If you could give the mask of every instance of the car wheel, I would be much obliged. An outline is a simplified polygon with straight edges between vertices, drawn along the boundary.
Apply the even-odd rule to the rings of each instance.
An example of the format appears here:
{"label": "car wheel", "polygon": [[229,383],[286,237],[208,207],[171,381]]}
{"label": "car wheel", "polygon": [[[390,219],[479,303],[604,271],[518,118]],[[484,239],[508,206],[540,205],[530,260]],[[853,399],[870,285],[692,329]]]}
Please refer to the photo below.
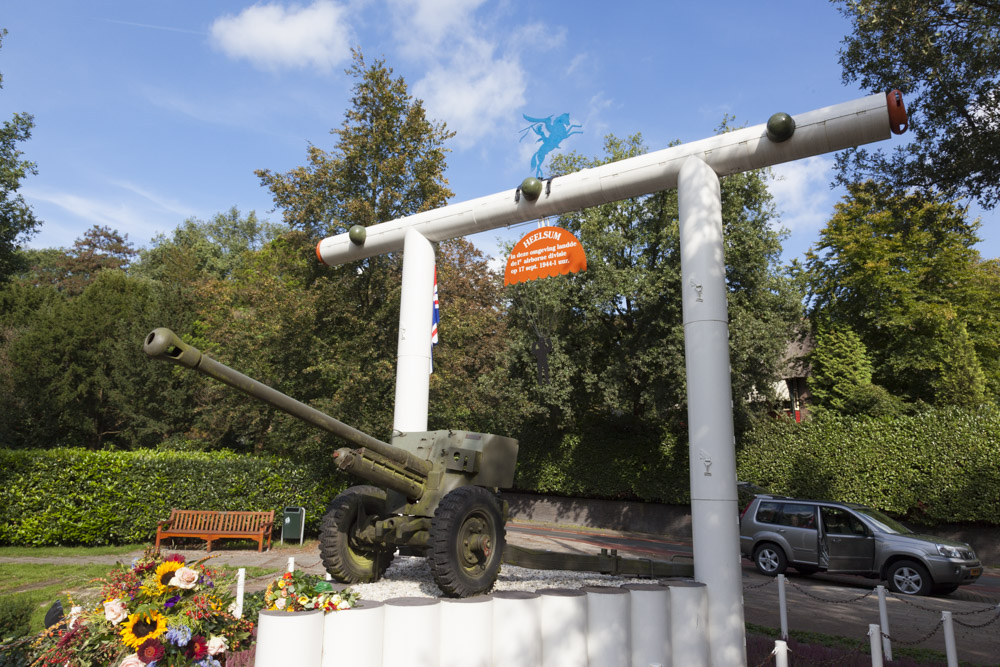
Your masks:
{"label": "car wheel", "polygon": [[893,563],[888,570],[888,584],[891,591],[906,595],[929,595],[932,589],[933,583],[926,568],[917,562],[905,560]]}
{"label": "car wheel", "polygon": [[762,543],[755,548],[753,556],[754,563],[758,571],[763,574],[769,576],[776,576],[779,574],[784,574],[787,568],[787,560],[782,549],[774,543]]}
{"label": "car wheel", "polygon": [[937,585],[933,587],[933,594],[938,595],[946,595],[950,594],[954,592],[959,588],[959,584],[950,584],[946,585]]}

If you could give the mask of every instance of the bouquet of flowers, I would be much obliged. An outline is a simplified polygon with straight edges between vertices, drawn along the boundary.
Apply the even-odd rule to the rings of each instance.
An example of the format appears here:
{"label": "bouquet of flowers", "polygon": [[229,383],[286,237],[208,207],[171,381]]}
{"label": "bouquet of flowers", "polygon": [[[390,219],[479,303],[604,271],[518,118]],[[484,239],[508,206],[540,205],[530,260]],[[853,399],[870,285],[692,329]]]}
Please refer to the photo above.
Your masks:
{"label": "bouquet of flowers", "polygon": [[339,591],[329,582],[316,575],[307,574],[301,571],[296,570],[285,574],[269,584],[264,597],[265,609],[290,612],[297,611],[306,611],[318,609],[328,612],[349,609],[355,605],[360,595],[348,588]]}
{"label": "bouquet of flowers", "polygon": [[254,624],[231,615],[235,605],[224,574],[203,565],[208,558],[189,564],[179,553],[163,557],[158,550],[149,550],[129,566],[118,564],[102,582],[101,600],[91,605],[73,606],[69,615],[46,631],[34,645],[32,665],[45,667],[221,667],[222,654],[247,648]]}

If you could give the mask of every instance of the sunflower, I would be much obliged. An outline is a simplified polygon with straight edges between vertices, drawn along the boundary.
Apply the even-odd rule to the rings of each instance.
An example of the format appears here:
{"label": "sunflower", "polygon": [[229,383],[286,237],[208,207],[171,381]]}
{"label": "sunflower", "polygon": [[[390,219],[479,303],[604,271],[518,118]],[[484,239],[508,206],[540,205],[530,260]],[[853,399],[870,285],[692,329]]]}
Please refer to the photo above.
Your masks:
{"label": "sunflower", "polygon": [[175,561],[166,561],[159,565],[156,569],[153,579],[153,586],[155,586],[155,594],[161,594],[167,591],[169,582],[173,579],[175,572],[184,566],[184,563]]}
{"label": "sunflower", "polygon": [[146,614],[133,614],[122,624],[121,635],[123,643],[136,650],[146,641],[150,639],[156,639],[167,631],[167,622],[165,617],[154,610]]}

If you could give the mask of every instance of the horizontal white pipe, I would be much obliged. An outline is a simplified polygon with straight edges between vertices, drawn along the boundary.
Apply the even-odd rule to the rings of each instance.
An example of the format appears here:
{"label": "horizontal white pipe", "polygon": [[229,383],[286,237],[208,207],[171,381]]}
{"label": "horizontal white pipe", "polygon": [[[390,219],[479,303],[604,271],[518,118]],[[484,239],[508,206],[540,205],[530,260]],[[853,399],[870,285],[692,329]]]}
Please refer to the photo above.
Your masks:
{"label": "horizontal white pipe", "polygon": [[551,180],[551,193],[544,193],[533,203],[523,196],[516,202],[514,189],[367,227],[364,245],[353,244],[346,233],[324,239],[317,245],[317,255],[327,265],[336,265],[381,254],[402,251],[405,232],[414,228],[431,241],[437,242],[632,197],[644,195],[676,187],[679,170],[687,157],[697,155],[720,176],[760,168],[887,139],[890,135],[889,113],[885,94],[871,96],[795,115],[796,130],[790,139],[777,144],[766,137],[766,123],[562,176]]}

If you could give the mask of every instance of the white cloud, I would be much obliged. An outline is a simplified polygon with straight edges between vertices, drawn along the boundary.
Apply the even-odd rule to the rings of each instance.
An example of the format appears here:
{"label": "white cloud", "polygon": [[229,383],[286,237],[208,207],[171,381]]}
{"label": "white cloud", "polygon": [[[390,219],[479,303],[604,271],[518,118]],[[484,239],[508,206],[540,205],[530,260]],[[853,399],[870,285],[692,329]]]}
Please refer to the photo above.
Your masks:
{"label": "white cloud", "polygon": [[316,0],[313,4],[306,6],[293,5],[287,8],[279,4],[259,4],[245,9],[237,15],[226,15],[215,20],[210,31],[216,47],[232,58],[247,60],[260,69],[275,70],[286,68],[300,68],[312,66],[321,71],[328,71],[350,58],[350,27],[346,20],[346,9],[328,0]]}
{"label": "white cloud", "polygon": [[432,66],[426,75],[413,86],[415,95],[424,100],[429,117],[445,119],[450,129],[457,131],[455,141],[460,148],[467,148],[493,131],[498,124],[508,122],[516,110],[524,104],[524,70],[515,58],[495,57],[491,46],[485,42],[465,44],[461,57]]}
{"label": "white cloud", "polygon": [[395,27],[394,32],[402,53],[409,58],[416,59],[425,58],[437,53],[444,43],[450,45],[461,40],[472,29],[474,12],[485,0],[389,0]]}
{"label": "white cloud", "polygon": [[781,216],[781,223],[794,234],[819,230],[824,226],[831,216],[836,194],[829,188],[835,163],[832,157],[816,156],[772,167],[774,178],[769,184],[769,189],[775,200],[775,204]]}

